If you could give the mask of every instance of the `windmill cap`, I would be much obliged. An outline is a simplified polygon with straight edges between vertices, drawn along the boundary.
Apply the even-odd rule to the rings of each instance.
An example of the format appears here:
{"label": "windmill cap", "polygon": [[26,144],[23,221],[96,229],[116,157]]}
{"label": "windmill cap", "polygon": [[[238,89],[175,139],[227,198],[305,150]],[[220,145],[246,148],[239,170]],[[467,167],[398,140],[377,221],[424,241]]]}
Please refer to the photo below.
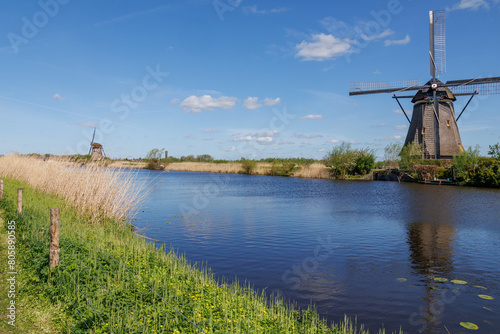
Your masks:
{"label": "windmill cap", "polygon": [[94,148],[102,148],[102,145],[98,143],[95,142],[90,145]]}
{"label": "windmill cap", "polygon": [[423,102],[428,96],[432,96],[433,94],[431,86],[434,83],[438,85],[438,87],[436,91],[438,96],[442,97],[441,102],[446,102],[455,101],[456,97],[453,94],[450,89],[444,86],[443,82],[436,79],[436,82],[429,81],[424,85],[429,87],[418,91],[412,99],[412,103]]}

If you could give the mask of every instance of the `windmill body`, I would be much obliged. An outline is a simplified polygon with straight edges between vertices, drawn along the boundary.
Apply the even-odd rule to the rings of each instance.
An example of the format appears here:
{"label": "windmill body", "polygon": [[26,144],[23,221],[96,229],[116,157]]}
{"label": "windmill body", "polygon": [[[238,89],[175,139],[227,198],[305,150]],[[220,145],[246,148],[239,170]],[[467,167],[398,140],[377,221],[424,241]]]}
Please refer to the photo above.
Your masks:
{"label": "windmill body", "polygon": [[98,161],[104,159],[103,148],[101,144],[95,142],[91,144],[91,160],[94,161]]}
{"label": "windmill body", "polygon": [[[437,95],[439,98],[438,114],[439,122],[435,122],[434,104],[430,97],[433,97],[433,91],[424,89],[419,91],[415,94],[412,100],[414,104],[412,116],[405,142],[405,146],[409,144],[416,144],[421,146],[423,157],[428,158],[435,157],[436,153],[436,142],[437,144],[441,159],[449,159],[461,152],[463,148],[456,120],[455,112],[453,103],[456,99],[451,90],[445,87],[441,87],[437,89]],[[437,80],[438,87],[444,84]],[[440,136],[436,139],[436,133]],[[435,126],[439,127],[436,132]],[[431,85],[430,81],[427,85]]]}
{"label": "windmill body", "polygon": [[89,153],[88,153],[90,156],[92,161],[98,161],[103,160],[105,156],[103,147],[100,143],[94,142],[94,141],[96,129],[95,127],[93,136],[90,145]]}
{"label": "windmill body", "polygon": [[[417,91],[415,95],[394,96],[410,124],[404,145],[416,144],[421,146],[423,156],[429,158],[442,159],[449,159],[464,151],[459,132],[457,122],[474,96],[478,94],[488,95],[500,93],[500,77],[480,78],[442,82],[435,78],[446,71],[445,50],[445,10],[429,12],[430,59],[432,79],[424,85],[418,80],[375,82],[352,82],[349,95],[358,95],[382,93],[402,93]],[[467,96],[471,97],[458,116],[456,117],[453,103],[457,96]],[[400,98],[411,98],[414,105],[411,122],[399,101]]]}

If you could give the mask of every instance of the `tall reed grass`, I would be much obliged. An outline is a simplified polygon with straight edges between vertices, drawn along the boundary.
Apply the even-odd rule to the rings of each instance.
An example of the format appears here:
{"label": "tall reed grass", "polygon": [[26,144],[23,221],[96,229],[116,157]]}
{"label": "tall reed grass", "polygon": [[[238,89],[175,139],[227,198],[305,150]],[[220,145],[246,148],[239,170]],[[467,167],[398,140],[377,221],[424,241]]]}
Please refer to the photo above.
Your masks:
{"label": "tall reed grass", "polygon": [[0,158],[0,176],[20,180],[44,192],[58,196],[65,200],[68,204],[76,209],[78,213],[89,217],[91,222],[96,223],[112,218],[121,221],[134,214],[145,195],[144,191],[135,181],[135,174],[117,169],[113,169],[97,167],[82,167],[72,166],[60,161],[46,161],[33,157],[25,157],[17,155],[9,155]]}
{"label": "tall reed grass", "polygon": [[[217,163],[195,162],[181,162],[179,163],[169,163],[165,170],[180,171],[200,172],[223,173],[238,173],[243,172],[242,163]],[[306,178],[329,179],[330,175],[328,169],[322,164],[316,163],[308,166],[299,166],[298,170],[293,172],[293,176],[297,177]],[[272,168],[272,164],[258,162],[252,172],[252,174],[268,175]]]}

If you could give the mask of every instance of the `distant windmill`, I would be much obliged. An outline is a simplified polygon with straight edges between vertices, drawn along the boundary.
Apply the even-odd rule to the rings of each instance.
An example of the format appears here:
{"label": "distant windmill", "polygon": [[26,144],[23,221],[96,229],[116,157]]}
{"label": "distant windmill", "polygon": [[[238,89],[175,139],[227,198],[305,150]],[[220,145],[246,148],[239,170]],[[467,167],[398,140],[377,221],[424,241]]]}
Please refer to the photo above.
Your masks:
{"label": "distant windmill", "polygon": [[92,162],[93,161],[98,161],[104,159],[105,155],[104,153],[103,146],[100,144],[94,141],[96,129],[95,127],[92,139],[90,145],[89,153],[88,153],[91,157]]}
{"label": "distant windmill", "polygon": [[[418,91],[415,95],[407,96],[399,96],[393,95],[410,124],[404,145],[412,143],[421,144],[426,157],[443,158],[451,158],[464,150],[462,144],[457,124],[458,120],[469,104],[474,96],[478,94],[487,95],[500,93],[500,77],[482,78],[448,81],[444,84],[435,77],[446,72],[445,43],[445,10],[429,11],[430,61],[430,73],[433,78],[424,85],[418,80],[375,82],[351,82],[349,95],[357,95],[381,93],[399,93],[409,91]],[[456,119],[453,103],[457,97],[465,95],[471,95],[469,100]],[[399,102],[398,98],[411,98],[414,105],[411,121]]]}

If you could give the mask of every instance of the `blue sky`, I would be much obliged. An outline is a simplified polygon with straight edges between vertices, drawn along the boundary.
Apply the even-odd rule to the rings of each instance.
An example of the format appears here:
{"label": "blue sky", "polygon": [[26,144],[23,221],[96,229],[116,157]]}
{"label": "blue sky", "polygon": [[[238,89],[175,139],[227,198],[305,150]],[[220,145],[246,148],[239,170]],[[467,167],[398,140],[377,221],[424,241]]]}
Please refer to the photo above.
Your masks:
{"label": "blue sky", "polygon": [[[86,154],[93,131],[97,126],[96,141],[103,144],[106,154],[112,157],[143,157],[151,148],[165,148],[173,156],[208,154],[220,159],[279,157],[322,158],[328,150],[344,140],[358,147],[372,147],[382,159],[384,146],[393,141],[404,141],[408,123],[390,94],[348,97],[349,81],[429,80],[428,33],[428,10],[447,9],[446,40],[447,72],[439,77],[443,81],[500,75],[499,61],[500,5],[496,0],[417,1],[406,0],[333,2],[327,1],[175,0],[171,1],[87,0],[43,0],[2,3],[0,15],[0,154],[19,153]],[[500,142],[500,95],[476,97],[458,123],[464,147],[479,145],[485,155],[489,144]],[[468,98],[459,98],[455,110],[461,110]],[[403,100],[405,110],[413,109],[409,100]]]}

